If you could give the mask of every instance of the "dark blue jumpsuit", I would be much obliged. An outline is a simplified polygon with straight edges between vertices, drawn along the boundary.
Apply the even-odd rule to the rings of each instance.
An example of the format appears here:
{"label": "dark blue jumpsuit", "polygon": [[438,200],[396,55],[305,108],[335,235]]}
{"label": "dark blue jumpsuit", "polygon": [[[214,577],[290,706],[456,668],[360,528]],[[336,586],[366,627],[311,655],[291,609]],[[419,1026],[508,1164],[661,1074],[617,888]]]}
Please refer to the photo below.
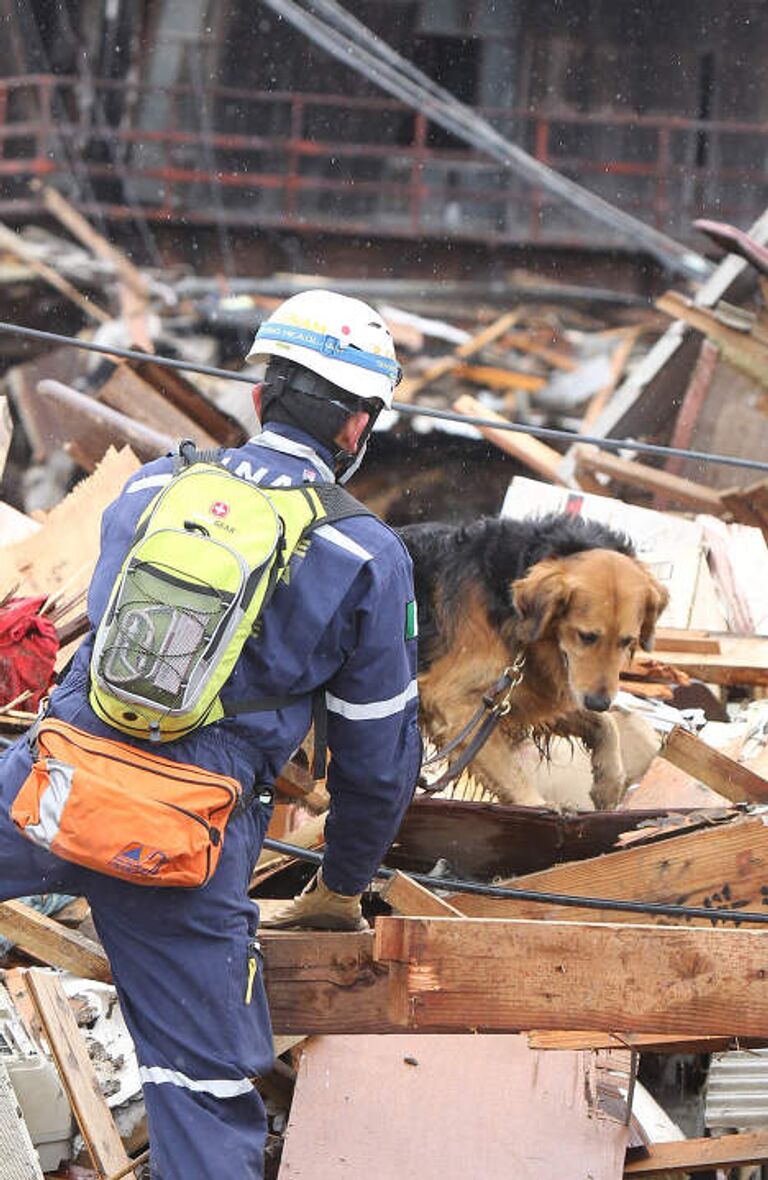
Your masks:
{"label": "dark blue jumpsuit", "polygon": [[[40,849],[19,834],[8,817],[8,808],[30,767],[30,752],[22,738],[0,760],[0,899],[56,891],[86,896],[110,960],[122,1008],[136,1045],[149,1120],[153,1175],[164,1180],[216,1180],[224,1175],[250,1180],[262,1178],[266,1125],[262,1101],[249,1079],[270,1069],[273,1058],[270,1022],[260,973],[247,1004],[249,944],[256,932],[258,912],[246,889],[265,834],[270,810],[257,802],[234,816],[228,827],[218,870],[207,886],[194,890],[133,885],[70,864]],[[280,584],[265,615],[260,638],[248,642],[222,694],[222,700],[295,693],[296,702],[274,714],[251,714],[223,720],[160,748],[165,756],[236,777],[244,787],[272,780],[309,731],[313,691],[324,685],[328,712],[330,813],[327,822],[323,873],[329,888],[349,895],[364,890],[387,850],[412,796],[422,751],[417,727],[416,644],[406,631],[406,615],[413,593],[411,561],[399,538],[377,518],[362,516],[319,527],[305,555],[294,555],[286,584]],[[232,472],[268,487],[331,481],[330,456],[299,431],[277,425],[223,457]],[[172,460],[164,458],[142,467],[103,516],[101,553],[90,588],[88,606],[92,626],[98,624],[142,511],[169,478]],[[92,633],[84,641],[64,681],[53,693],[49,712],[90,732],[131,741],[99,721],[86,700]]]}

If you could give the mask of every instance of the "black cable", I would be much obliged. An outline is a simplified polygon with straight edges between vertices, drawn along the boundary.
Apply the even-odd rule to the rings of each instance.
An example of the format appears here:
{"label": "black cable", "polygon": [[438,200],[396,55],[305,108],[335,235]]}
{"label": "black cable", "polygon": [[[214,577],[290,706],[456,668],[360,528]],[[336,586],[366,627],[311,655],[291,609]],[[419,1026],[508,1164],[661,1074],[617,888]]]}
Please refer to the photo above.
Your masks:
{"label": "black cable", "polygon": [[[627,450],[659,457],[677,457],[704,463],[768,472],[768,462],[739,457],[646,443],[631,439],[613,439],[512,422],[498,421],[469,416],[453,411],[413,405],[394,401],[392,410],[413,417],[424,416],[458,422],[475,427],[516,432],[540,438],[567,442],[572,445],[579,443],[592,444],[603,450],[618,452]],[[0,322],[0,332],[75,347],[109,356],[146,363],[150,362],[159,366],[242,382],[254,385],[254,376],[243,373],[113,346],[101,345],[42,330],[23,327],[6,322]]]}
{"label": "black cable", "polygon": [[[675,917],[683,919],[703,918],[715,924],[720,921],[768,924],[768,912],[724,910],[704,907],[690,907],[681,905],[591,897],[495,886],[443,877],[434,877],[416,872],[409,872],[408,876],[418,883],[432,889],[538,903],[623,912],[639,913],[662,917]],[[268,837],[264,842],[264,848],[299,858],[319,866],[323,860],[323,854]],[[374,876],[387,879],[394,875],[394,870],[381,866]]]}

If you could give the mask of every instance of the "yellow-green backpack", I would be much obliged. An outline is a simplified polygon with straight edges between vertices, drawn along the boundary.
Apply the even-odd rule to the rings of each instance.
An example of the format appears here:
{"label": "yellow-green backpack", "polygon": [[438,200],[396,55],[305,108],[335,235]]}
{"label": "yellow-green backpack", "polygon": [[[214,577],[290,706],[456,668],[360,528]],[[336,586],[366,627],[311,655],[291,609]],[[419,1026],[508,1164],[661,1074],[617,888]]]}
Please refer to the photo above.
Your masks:
{"label": "yellow-green backpack", "polygon": [[225,715],[218,696],[296,549],[318,526],[368,511],[336,484],[305,485],[288,488],[263,488],[236,476],[215,460],[207,459],[182,443],[182,461],[169,482],[145,509],[96,633],[91,661],[90,705],[101,719],[124,733],[156,741],[174,740]]}

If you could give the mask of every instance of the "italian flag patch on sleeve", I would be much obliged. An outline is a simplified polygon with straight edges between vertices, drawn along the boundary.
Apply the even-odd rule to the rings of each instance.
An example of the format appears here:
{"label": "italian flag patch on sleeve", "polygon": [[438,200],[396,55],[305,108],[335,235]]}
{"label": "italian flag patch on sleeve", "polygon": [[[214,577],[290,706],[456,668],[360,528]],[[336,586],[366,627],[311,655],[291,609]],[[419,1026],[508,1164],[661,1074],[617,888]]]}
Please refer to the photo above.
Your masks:
{"label": "italian flag patch on sleeve", "polygon": [[406,604],[405,617],[405,640],[415,639],[418,635],[417,612],[417,606],[415,600],[411,600]]}

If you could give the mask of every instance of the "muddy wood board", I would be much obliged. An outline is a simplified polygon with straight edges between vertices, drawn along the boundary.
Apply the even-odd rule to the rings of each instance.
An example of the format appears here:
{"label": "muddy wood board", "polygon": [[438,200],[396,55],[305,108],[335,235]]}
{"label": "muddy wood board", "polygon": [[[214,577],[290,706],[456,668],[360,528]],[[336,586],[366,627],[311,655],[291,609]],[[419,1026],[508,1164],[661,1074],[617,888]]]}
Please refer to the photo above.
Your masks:
{"label": "muddy wood board", "polygon": [[[564,1157],[579,1161],[580,1175],[595,1180],[613,1180],[621,1175],[629,1131],[620,1118],[609,1116],[601,1106],[595,1056],[584,1051],[541,1055],[527,1046],[524,1036],[398,1036],[320,1037],[308,1041],[302,1054],[278,1180],[336,1180],[341,1176],[371,1176],[379,1180],[461,1180],[475,1176],[496,1180],[525,1176],[525,1180],[548,1180],[561,1173]],[[619,1081],[626,1089],[626,1077],[618,1070]]]}
{"label": "muddy wood board", "polygon": [[[676,834],[661,841],[610,853],[593,859],[557,865],[547,870],[518,877],[505,883],[512,888],[617,899],[626,899],[706,908],[712,911],[711,924],[715,924],[717,911],[744,911],[768,913],[768,828],[761,817],[748,817],[714,827]],[[459,893],[445,899],[464,914],[479,917],[538,918],[544,920],[682,924],[683,919],[570,907]],[[693,924],[707,924],[707,919],[693,919]]]}
{"label": "muddy wood board", "polygon": [[665,817],[670,812],[659,810],[592,812],[568,815],[545,809],[417,797],[409,809],[387,859],[388,866],[414,872],[429,872],[441,857],[448,861],[453,875],[487,880],[494,876],[535,872],[560,862],[586,859],[611,850],[620,834]]}

